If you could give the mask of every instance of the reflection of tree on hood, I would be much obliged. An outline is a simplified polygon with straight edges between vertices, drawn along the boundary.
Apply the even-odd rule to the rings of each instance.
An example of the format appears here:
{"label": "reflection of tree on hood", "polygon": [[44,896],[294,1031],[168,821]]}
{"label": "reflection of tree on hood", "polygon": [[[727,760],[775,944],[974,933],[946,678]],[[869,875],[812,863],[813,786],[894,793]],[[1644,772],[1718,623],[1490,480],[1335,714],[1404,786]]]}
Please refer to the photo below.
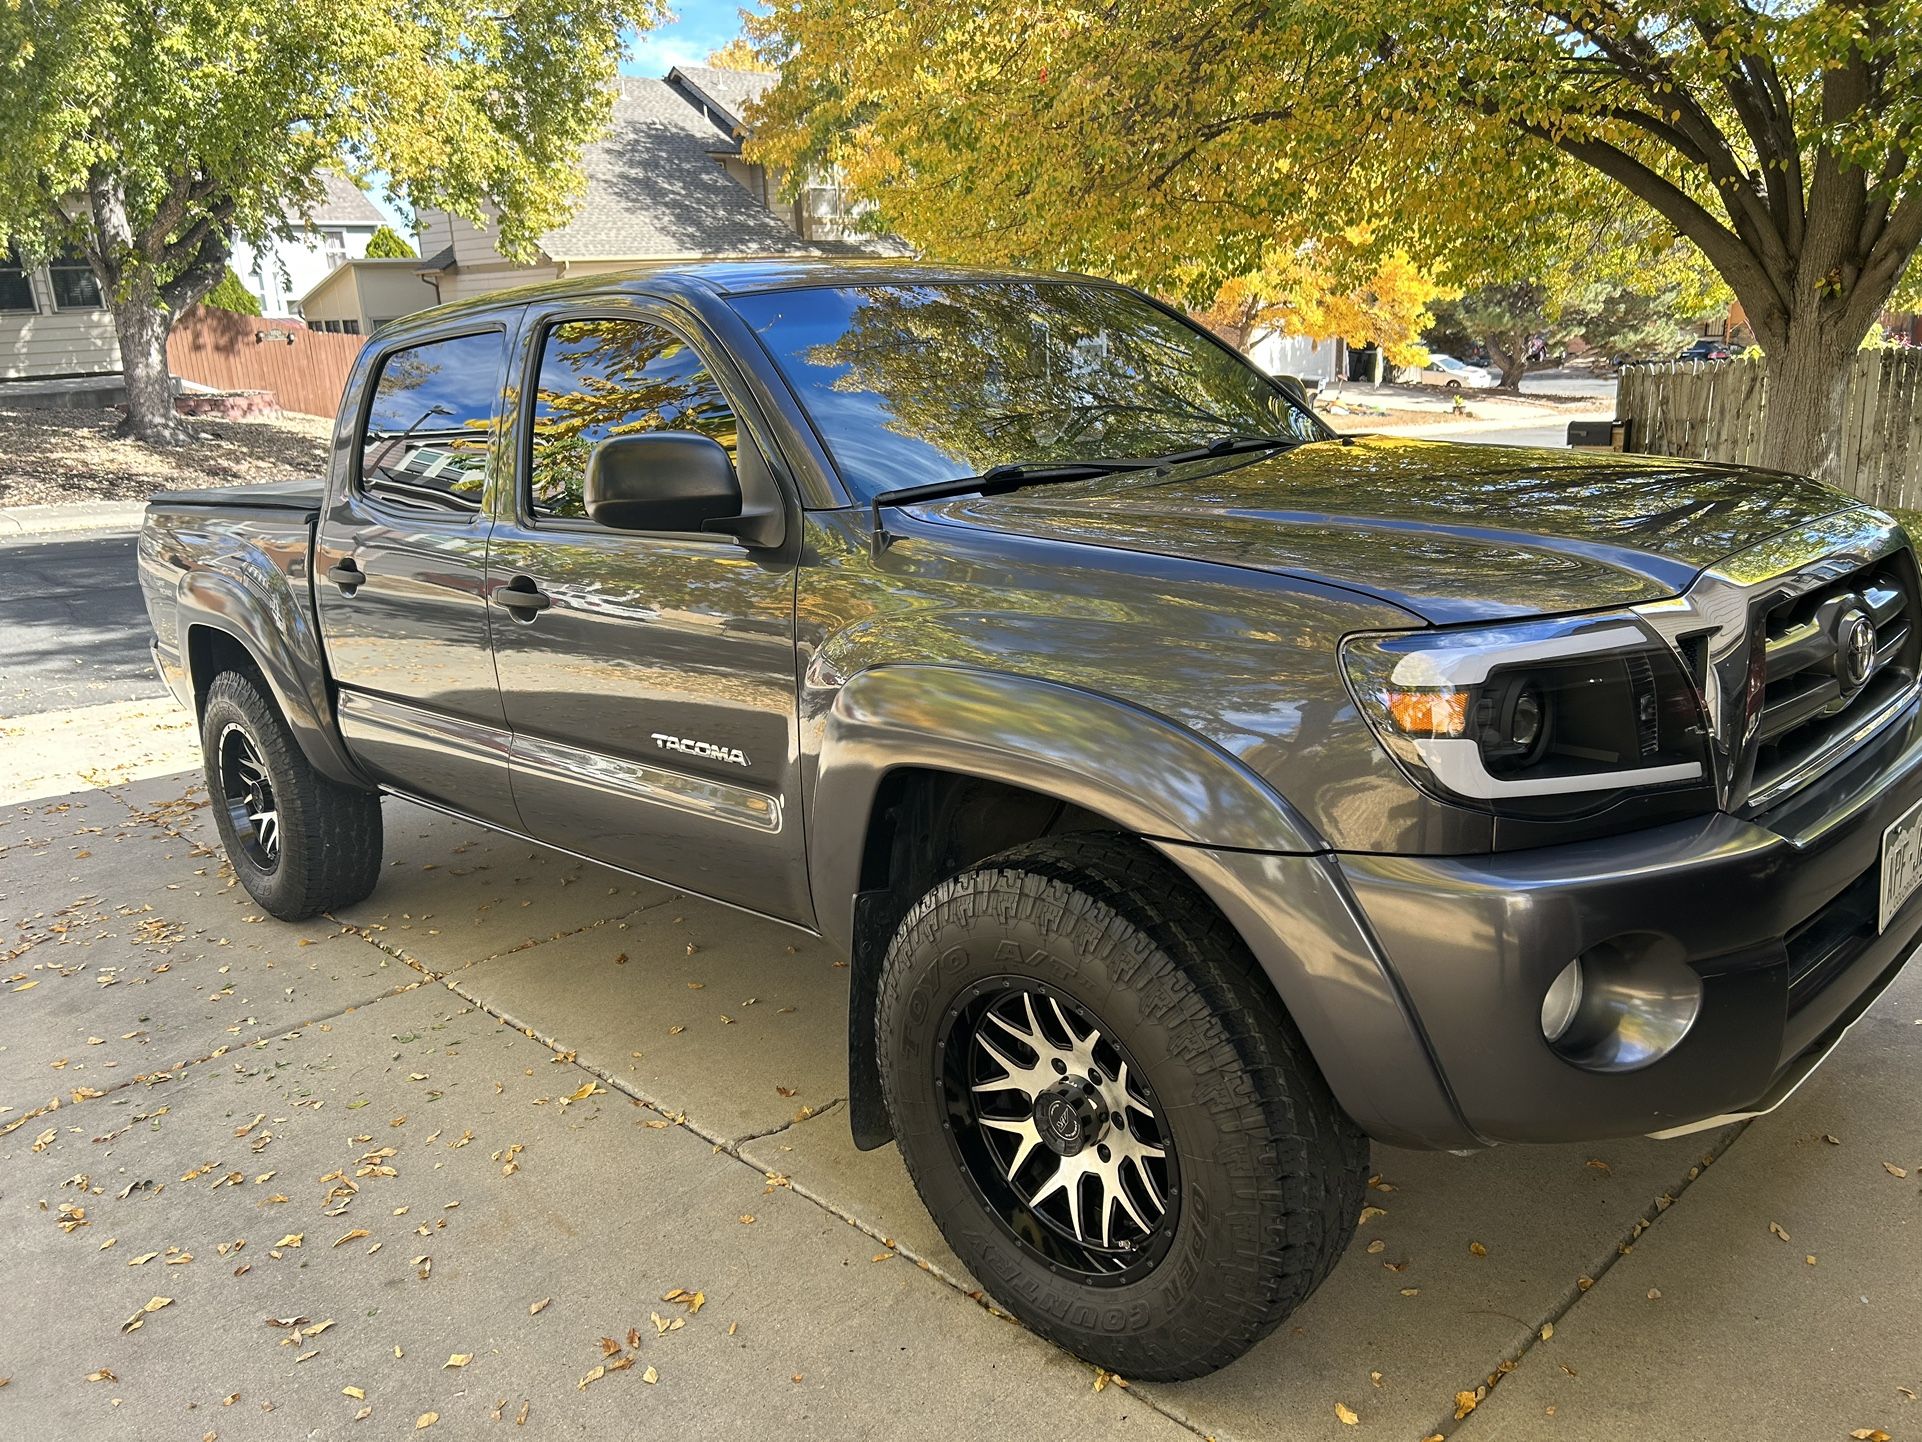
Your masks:
{"label": "reflection of tree on hood", "polygon": [[863,291],[842,337],[810,348],[801,359],[814,368],[837,371],[831,388],[845,394],[872,394],[890,432],[932,446],[961,464],[984,468],[1001,462],[1153,454],[1231,433],[1269,431],[1286,422],[1288,411],[1239,363],[1178,321],[1107,288],[1044,281]]}
{"label": "reflection of tree on hood", "polygon": [[666,430],[690,431],[709,436],[734,453],[739,424],[726,398],[690,348],[668,331],[643,321],[608,319],[567,322],[553,329],[546,340],[535,405],[531,483],[533,500],[546,514],[583,516],[582,493],[587,458],[595,445],[608,437]]}

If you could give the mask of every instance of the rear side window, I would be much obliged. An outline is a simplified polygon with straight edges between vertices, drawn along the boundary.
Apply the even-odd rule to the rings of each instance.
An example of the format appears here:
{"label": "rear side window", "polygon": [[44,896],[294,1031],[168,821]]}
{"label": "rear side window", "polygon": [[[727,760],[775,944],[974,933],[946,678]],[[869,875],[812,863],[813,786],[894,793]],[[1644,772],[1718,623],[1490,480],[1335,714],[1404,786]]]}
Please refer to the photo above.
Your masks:
{"label": "rear side window", "polygon": [[434,341],[393,351],[380,362],[361,446],[361,487],[368,493],[389,502],[451,518],[473,515],[481,509],[488,453],[498,416],[504,336],[498,331]]}
{"label": "rear side window", "polygon": [[726,396],[690,345],[672,331],[651,322],[629,318],[566,321],[549,329],[544,340],[531,428],[528,509],[534,519],[584,517],[582,494],[587,458],[595,445],[610,437],[660,431],[696,432],[717,441],[732,455],[737,450],[739,421]]}

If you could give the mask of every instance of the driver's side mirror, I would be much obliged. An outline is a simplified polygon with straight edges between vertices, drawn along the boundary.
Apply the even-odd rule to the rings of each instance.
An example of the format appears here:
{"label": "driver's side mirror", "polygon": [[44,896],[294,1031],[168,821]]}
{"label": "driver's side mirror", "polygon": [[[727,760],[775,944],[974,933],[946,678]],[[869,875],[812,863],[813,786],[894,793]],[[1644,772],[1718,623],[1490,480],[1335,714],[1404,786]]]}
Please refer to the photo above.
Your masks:
{"label": "driver's side mirror", "polygon": [[593,522],[613,530],[732,534],[751,547],[768,548],[780,545],[785,529],[778,492],[751,505],[745,498],[741,479],[725,448],[709,437],[689,432],[655,432],[606,438],[594,447],[587,460],[583,493],[584,508]]}

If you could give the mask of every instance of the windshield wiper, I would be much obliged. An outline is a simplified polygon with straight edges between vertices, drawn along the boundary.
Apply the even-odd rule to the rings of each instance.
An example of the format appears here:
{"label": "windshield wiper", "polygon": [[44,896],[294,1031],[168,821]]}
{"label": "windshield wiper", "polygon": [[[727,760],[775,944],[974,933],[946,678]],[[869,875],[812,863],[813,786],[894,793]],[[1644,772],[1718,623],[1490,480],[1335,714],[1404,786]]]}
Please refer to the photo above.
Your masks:
{"label": "windshield wiper", "polygon": [[1158,470],[1168,462],[1165,458],[1115,458],[1051,462],[1005,463],[976,476],[957,478],[879,492],[870,501],[873,554],[879,557],[892,539],[882,520],[882,508],[974,495],[995,495],[1030,485],[1070,481],[1123,472]]}
{"label": "windshield wiper", "polygon": [[1292,448],[1303,443],[1300,437],[1277,434],[1230,434],[1203,445],[1167,454],[1157,458],[1161,465],[1171,465],[1235,454]]}

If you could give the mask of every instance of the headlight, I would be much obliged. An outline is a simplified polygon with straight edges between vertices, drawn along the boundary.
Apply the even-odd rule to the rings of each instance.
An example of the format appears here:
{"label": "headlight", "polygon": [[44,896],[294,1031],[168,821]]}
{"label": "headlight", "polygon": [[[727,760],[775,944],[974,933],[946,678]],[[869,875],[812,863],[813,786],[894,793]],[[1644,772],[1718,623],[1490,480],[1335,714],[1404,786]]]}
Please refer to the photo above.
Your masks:
{"label": "headlight", "polygon": [[1342,657],[1348,685],[1383,744],[1421,786],[1442,797],[1501,810],[1504,802],[1522,802],[1530,815],[1602,801],[1601,793],[1706,782],[1705,724],[1698,692],[1669,646],[1634,617],[1620,613],[1477,628],[1355,635],[1343,642]]}

